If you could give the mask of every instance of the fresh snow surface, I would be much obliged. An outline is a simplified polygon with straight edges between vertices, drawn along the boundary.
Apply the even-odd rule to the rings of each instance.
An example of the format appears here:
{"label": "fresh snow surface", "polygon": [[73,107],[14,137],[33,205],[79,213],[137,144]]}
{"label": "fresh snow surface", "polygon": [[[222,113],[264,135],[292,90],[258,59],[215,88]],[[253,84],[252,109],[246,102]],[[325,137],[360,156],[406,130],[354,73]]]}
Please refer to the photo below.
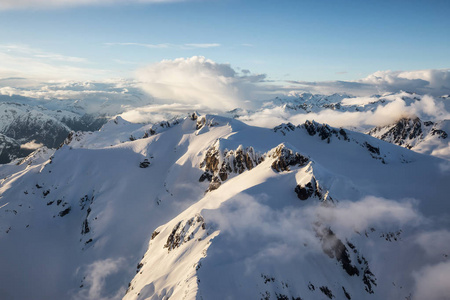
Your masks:
{"label": "fresh snow surface", "polygon": [[0,166],[1,181],[0,192],[0,295],[5,299],[327,299],[424,299],[444,299],[449,291],[447,284],[435,280],[449,269],[450,221],[450,165],[448,160],[420,154],[364,134],[312,122],[301,125],[283,124],[273,129],[250,126],[234,119],[212,115],[194,116],[148,125],[133,124],[119,117],[111,120],[96,132],[76,132],[70,135],[63,146],[57,150],[40,149],[25,159]]}

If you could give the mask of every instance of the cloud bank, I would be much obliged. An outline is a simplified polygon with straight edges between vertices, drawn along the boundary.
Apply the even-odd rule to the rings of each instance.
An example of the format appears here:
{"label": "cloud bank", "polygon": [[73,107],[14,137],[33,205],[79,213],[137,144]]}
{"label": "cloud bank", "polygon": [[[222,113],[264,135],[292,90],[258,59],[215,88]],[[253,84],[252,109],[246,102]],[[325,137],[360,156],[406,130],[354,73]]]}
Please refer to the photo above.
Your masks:
{"label": "cloud bank", "polygon": [[249,124],[258,126],[271,128],[282,123],[290,122],[296,125],[304,123],[307,120],[314,120],[320,123],[325,123],[335,127],[355,128],[359,130],[363,130],[377,126],[383,126],[392,124],[405,117],[418,117],[425,121],[436,121],[450,119],[450,114],[449,109],[450,105],[449,101],[426,95],[413,95],[403,92],[395,94],[388,95],[381,97],[360,97],[343,99],[341,102],[341,110],[337,110],[321,107],[314,109],[310,112],[302,110],[290,110],[281,105],[269,105],[248,115],[242,115],[240,119]]}
{"label": "cloud bank", "polygon": [[428,266],[424,267],[421,271],[415,274],[416,284],[416,290],[413,299],[416,300],[424,299],[437,300],[441,300],[448,299],[450,292],[450,286],[448,283],[448,276],[450,273],[450,262],[442,262],[436,265]]}
{"label": "cloud bank", "polygon": [[156,101],[189,104],[199,108],[208,108],[220,111],[230,110],[238,107],[244,108],[250,104],[246,101],[257,99],[262,93],[262,87],[258,84],[264,82],[266,75],[261,75],[241,74],[237,72],[228,64],[220,64],[200,56],[195,56],[190,58],[180,58],[173,60],[165,60],[142,69],[138,70],[137,75],[138,80],[142,83],[143,90],[153,96]]}
{"label": "cloud bank", "polygon": [[429,94],[435,96],[440,96],[450,94],[450,69],[444,69],[436,70],[431,69],[429,70],[403,71],[378,71],[370,75],[365,78],[353,81],[330,81],[318,82],[296,81],[288,81],[293,84],[292,88],[301,88],[316,93],[322,93],[326,94],[333,93],[349,93],[355,95],[364,96],[376,94],[391,93],[395,93],[401,91],[415,92],[421,94]]}

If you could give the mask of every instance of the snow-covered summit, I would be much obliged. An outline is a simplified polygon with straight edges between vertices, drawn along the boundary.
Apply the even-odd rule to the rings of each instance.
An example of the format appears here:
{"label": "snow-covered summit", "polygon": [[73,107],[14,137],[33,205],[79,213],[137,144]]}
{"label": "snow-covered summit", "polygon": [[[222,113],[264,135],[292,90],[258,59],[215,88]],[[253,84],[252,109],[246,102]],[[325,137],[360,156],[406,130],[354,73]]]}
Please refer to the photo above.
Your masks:
{"label": "snow-covered summit", "polygon": [[[439,243],[431,247],[426,242],[428,237],[440,234],[445,238],[449,228],[447,214],[450,209],[448,200],[450,175],[447,161],[415,152],[364,134],[311,121],[299,125],[283,124],[272,129],[249,126],[237,120],[214,115],[189,114],[189,116],[155,124],[139,125],[115,117],[96,132],[73,132],[58,150],[39,150],[22,162],[0,166],[3,178],[0,188],[0,271],[2,282],[0,293],[9,299],[199,299],[396,299],[410,297],[420,288],[416,274],[428,275],[428,268],[447,267],[448,243]],[[412,263],[405,258],[415,252],[418,258]]]}

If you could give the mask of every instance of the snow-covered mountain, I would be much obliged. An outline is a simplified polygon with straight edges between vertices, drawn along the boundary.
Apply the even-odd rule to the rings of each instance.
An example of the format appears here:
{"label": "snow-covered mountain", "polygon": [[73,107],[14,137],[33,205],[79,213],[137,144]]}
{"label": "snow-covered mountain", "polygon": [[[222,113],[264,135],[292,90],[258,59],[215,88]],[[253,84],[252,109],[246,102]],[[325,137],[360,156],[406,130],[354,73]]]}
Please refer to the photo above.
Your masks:
{"label": "snow-covered mountain", "polygon": [[417,152],[445,158],[450,158],[450,141],[449,137],[450,129],[450,120],[444,120],[436,122],[428,121],[423,122],[418,118],[403,118],[394,124],[388,126],[376,127],[366,133],[370,135],[391,143],[408,148]]}
{"label": "snow-covered mountain", "polygon": [[297,126],[287,123],[271,129],[249,126],[237,120],[213,115],[191,115],[145,126],[128,122],[117,116],[96,132],[77,132],[70,135],[59,150],[41,149],[20,161],[0,166],[1,183],[0,192],[0,294],[7,299],[343,299],[425,299],[438,299],[447,287],[434,280],[450,269],[449,254],[450,169],[448,160],[420,154],[364,134],[309,121]]}
{"label": "snow-covered mountain", "polygon": [[[78,114],[65,110],[52,110],[39,106],[9,102],[0,102],[0,133],[8,138],[8,144],[4,138],[0,143],[4,154],[0,159],[0,163],[6,163],[11,161],[12,159],[25,156],[31,152],[24,148],[20,151],[16,150],[20,146],[31,142],[37,145],[45,146],[51,148],[57,148],[72,130],[77,130],[88,131],[97,130],[107,121],[104,117],[99,115],[83,114]],[[11,147],[11,143],[18,145]]]}
{"label": "snow-covered mountain", "polygon": [[400,98],[407,103],[411,103],[415,101],[420,101],[423,96],[414,93],[402,92],[404,91],[396,93],[388,93],[381,95],[373,95],[369,97],[357,97],[346,94],[337,94],[337,93],[329,95],[305,93],[294,93],[281,97],[277,97],[273,100],[264,102],[264,108],[270,108],[281,107],[289,111],[297,111],[300,113],[316,113],[326,109],[343,112],[351,112],[372,111],[376,110],[379,106],[393,101],[397,98]]}

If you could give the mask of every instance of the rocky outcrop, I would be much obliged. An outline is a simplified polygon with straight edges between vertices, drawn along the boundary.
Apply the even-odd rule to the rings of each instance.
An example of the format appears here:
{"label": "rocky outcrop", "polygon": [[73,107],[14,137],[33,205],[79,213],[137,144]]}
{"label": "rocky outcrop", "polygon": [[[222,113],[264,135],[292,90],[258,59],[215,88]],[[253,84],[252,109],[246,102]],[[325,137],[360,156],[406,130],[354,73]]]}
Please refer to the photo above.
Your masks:
{"label": "rocky outcrop", "polygon": [[[415,140],[424,138],[423,137],[422,123],[420,119],[416,117],[417,118],[402,118],[396,123],[392,125],[380,127],[376,127],[369,131],[368,134],[388,142],[410,149],[415,145]],[[430,122],[426,124],[431,125]]]}
{"label": "rocky outcrop", "polygon": [[207,191],[211,191],[216,189],[233,174],[240,174],[247,170],[251,170],[265,159],[262,155],[258,153],[251,147],[244,148],[240,146],[235,150],[228,150],[220,151],[217,146],[212,146],[207,151],[203,160],[200,165],[204,172],[199,179],[200,183],[206,180],[210,181],[210,185]]}
{"label": "rocky outcrop", "polygon": [[[355,245],[348,241],[345,243],[337,237],[337,235],[327,226],[318,222],[314,223],[314,229],[318,238],[321,242],[323,252],[329,257],[337,260],[345,271],[350,276],[358,276],[363,282],[365,291],[370,294],[374,293],[373,289],[377,284],[375,275],[371,272],[368,261],[359,252]],[[345,295],[350,300],[350,296],[343,286]]]}
{"label": "rocky outcrop", "polygon": [[308,183],[304,184],[298,184],[295,188],[294,190],[300,200],[306,200],[312,197],[319,199],[321,201],[329,201],[333,202],[333,200],[331,196],[329,196],[329,192],[322,188],[319,184],[314,175],[313,175]]}
{"label": "rocky outcrop", "polygon": [[301,167],[306,165],[309,160],[309,158],[302,155],[288,148],[284,144],[280,144],[271,154],[270,157],[275,158],[273,162],[271,168],[278,172],[290,171],[290,167],[297,166]]}
{"label": "rocky outcrop", "polygon": [[314,121],[310,121],[308,120],[303,124],[298,127],[305,129],[311,137],[317,134],[322,140],[326,140],[328,144],[329,142],[330,144],[332,136],[336,137],[336,138],[345,140],[349,140],[348,136],[346,132],[343,128],[338,129],[328,126],[330,125],[324,124],[320,124]]}
{"label": "rocky outcrop", "polygon": [[[168,237],[164,247],[168,249],[168,252],[175,249],[179,247],[184,243],[193,240],[196,234],[200,230],[206,230],[206,226],[203,217],[198,214],[194,217],[193,217],[186,221],[181,221],[176,224],[172,230],[172,231]],[[152,240],[159,232],[154,236],[152,234]]]}

